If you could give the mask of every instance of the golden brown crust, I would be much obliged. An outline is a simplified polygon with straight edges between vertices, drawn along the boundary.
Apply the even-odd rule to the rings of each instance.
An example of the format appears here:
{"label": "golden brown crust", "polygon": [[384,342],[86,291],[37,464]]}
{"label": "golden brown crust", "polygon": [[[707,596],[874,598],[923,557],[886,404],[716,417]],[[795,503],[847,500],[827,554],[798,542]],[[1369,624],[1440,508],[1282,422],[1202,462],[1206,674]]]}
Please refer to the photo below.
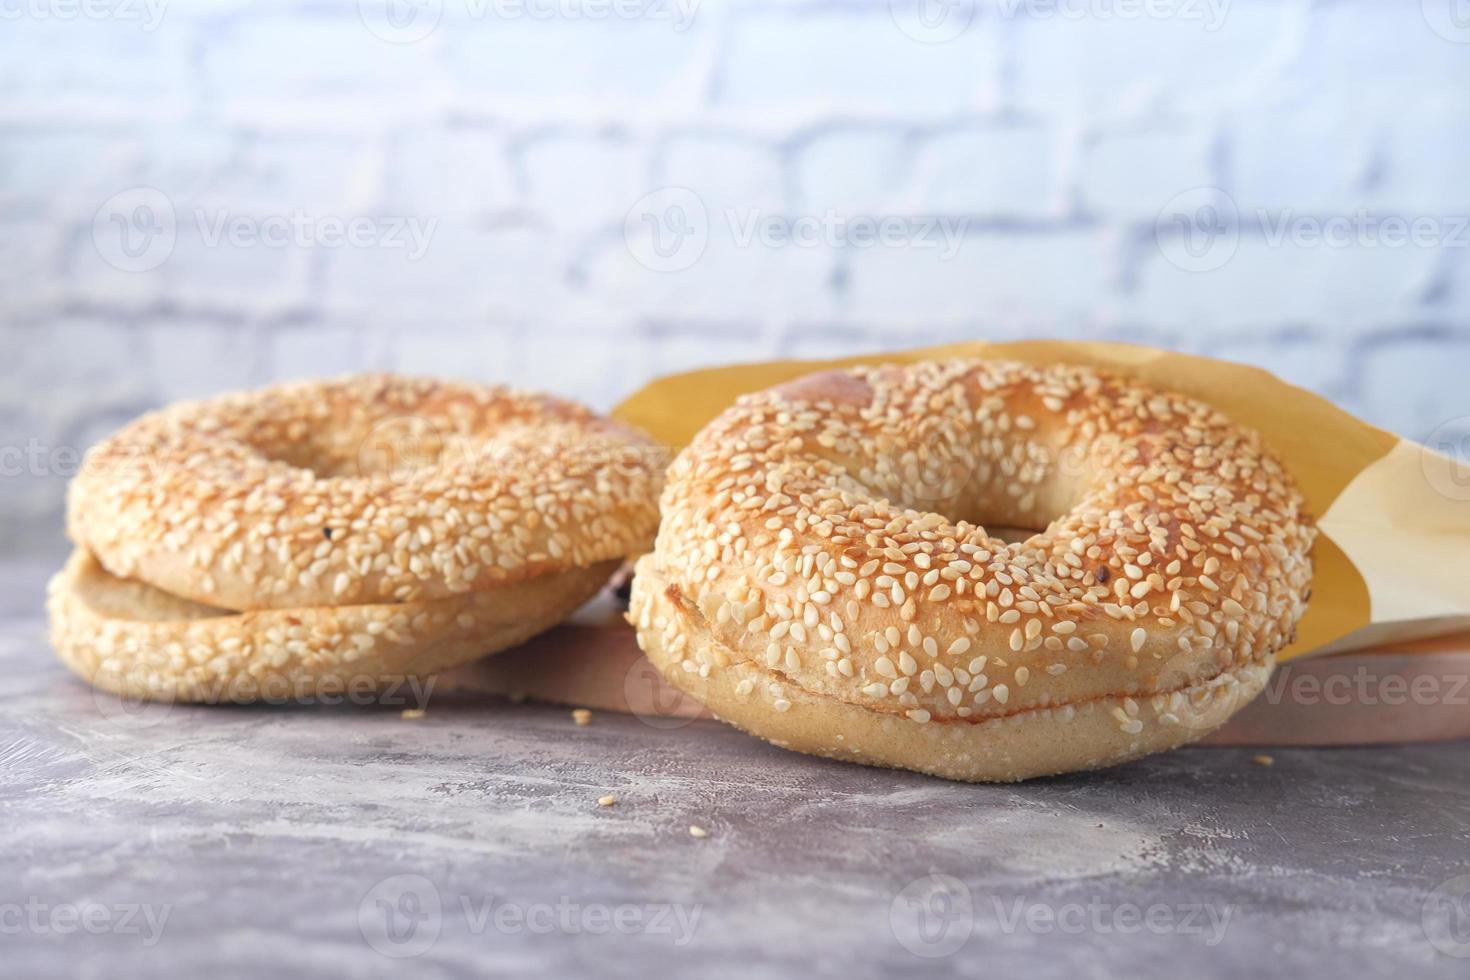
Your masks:
{"label": "golden brown crust", "polygon": [[411,603],[321,607],[234,613],[172,596],[142,582],[124,580],[111,575],[87,552],[78,548],[47,588],[53,645],[66,666],[93,685],[118,694],[161,701],[238,702],[380,691],[408,677],[424,677],[515,645],[557,623],[599,590],[620,563],[614,561],[511,583],[499,589]]}
{"label": "golden brown crust", "polygon": [[[1082,705],[1106,705],[1121,739],[1149,751],[1204,734],[1196,725],[1171,726],[1152,699],[1205,688],[1217,677],[1254,678],[1288,639],[1305,606],[1314,531],[1290,477],[1254,434],[1200,403],[1088,369],[984,362],[949,362],[828,372],[743,399],[700,433],[669,471],[656,550],[639,564],[632,611],[646,649],[675,684],[693,672],[710,684],[729,669],[759,689],[775,683],[789,694],[768,700],[764,714],[743,701],[741,726],[777,738],[791,727],[782,710],[807,698],[903,726],[962,726]],[[979,521],[1045,529],[1010,545],[986,532]],[[895,759],[873,749],[868,760],[934,771],[923,758]],[[1097,759],[1081,744],[1074,747],[1079,768]],[[846,749],[861,761],[865,747]]]}
{"label": "golden brown crust", "polygon": [[665,459],[644,436],[565,400],[492,387],[369,374],[322,382],[289,384],[170,407],[135,421],[92,450],[68,492],[68,528],[73,539],[116,575],[143,580],[172,594],[227,609],[256,609],[414,601],[445,598],[618,559],[647,547],[657,524],[656,500]]}
{"label": "golden brown crust", "polygon": [[[1229,668],[1210,678],[1149,696],[1106,695],[1043,707],[1022,708],[980,720],[951,720],[917,724],[902,714],[810,691],[753,661],[740,661],[720,645],[706,622],[672,590],[657,588],[657,575],[643,567],[640,610],[647,623],[638,636],[648,658],[672,684],[702,702],[717,718],[787,749],[852,762],[919,771],[950,779],[974,782],[1006,782],[1059,773],[1105,767],[1192,742],[1215,730],[1263,689],[1275,660],[1270,656]],[[726,659],[724,668],[704,672],[690,668],[689,648]]]}

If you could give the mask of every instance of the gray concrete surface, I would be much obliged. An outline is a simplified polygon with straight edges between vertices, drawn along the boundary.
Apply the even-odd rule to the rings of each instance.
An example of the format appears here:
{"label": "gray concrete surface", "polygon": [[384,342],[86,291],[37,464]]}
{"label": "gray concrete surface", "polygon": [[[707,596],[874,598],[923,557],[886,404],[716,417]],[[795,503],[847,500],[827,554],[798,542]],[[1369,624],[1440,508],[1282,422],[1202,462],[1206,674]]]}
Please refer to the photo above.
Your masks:
{"label": "gray concrete surface", "polygon": [[396,707],[187,708],[132,711],[67,676],[46,647],[40,601],[45,568],[0,564],[0,975],[20,977],[722,976],[1211,977],[1470,977],[1470,871],[1470,745],[1455,743],[1389,748],[1278,751],[1270,768],[1251,763],[1256,750],[1188,749],[1110,771],[1003,787],[969,786],[789,755],[711,721],[661,732],[632,717],[599,715],[579,729],[562,709],[435,693],[422,720],[404,721]]}

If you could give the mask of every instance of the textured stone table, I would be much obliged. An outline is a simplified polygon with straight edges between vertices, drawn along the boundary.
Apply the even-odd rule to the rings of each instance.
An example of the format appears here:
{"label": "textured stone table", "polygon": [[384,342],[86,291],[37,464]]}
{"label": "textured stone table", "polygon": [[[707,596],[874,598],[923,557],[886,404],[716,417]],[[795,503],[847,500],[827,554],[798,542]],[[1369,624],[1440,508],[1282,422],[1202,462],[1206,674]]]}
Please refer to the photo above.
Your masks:
{"label": "textured stone table", "polygon": [[1273,767],[1253,765],[1251,750],[1194,748],[1111,771],[1002,787],[967,786],[790,755],[710,721],[659,731],[634,718],[601,714],[577,728],[563,709],[436,693],[419,721],[386,707],[184,708],[129,713],[66,675],[46,649],[39,603],[46,568],[0,565],[0,828],[0,945],[4,976],[661,976],[892,976],[933,972],[961,976],[1470,977],[1470,921],[1450,918],[1455,900],[1470,914],[1470,851],[1470,745],[1458,743],[1379,749],[1277,751]]}

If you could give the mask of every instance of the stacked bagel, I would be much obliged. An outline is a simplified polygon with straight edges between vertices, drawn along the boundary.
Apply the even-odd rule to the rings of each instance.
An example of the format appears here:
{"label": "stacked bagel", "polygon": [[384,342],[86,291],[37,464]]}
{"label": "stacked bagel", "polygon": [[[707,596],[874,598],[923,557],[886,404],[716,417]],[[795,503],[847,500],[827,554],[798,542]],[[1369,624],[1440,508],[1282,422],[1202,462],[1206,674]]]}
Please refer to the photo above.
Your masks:
{"label": "stacked bagel", "polygon": [[657,527],[656,500],[666,460],[646,436],[563,399],[493,387],[373,375],[286,385],[170,407],[134,421],[93,449],[68,491],[67,521],[75,552],[47,590],[54,646],[70,668],[99,688],[150,699],[215,702],[367,691],[500,651],[552,626],[601,588],[625,558],[647,548]]}
{"label": "stacked bagel", "polygon": [[[1256,434],[1197,401],[1083,367],[952,361],[826,372],[743,398],[699,433],[668,471],[656,548],[637,562],[630,615],[643,650],[667,681],[702,701],[716,716],[782,746],[815,754],[969,780],[1006,780],[1108,765],[1193,741],[1219,726],[1260,691],[1305,608],[1312,577],[1313,524],[1289,472]],[[1007,542],[990,530],[1001,524],[1035,531]]]}

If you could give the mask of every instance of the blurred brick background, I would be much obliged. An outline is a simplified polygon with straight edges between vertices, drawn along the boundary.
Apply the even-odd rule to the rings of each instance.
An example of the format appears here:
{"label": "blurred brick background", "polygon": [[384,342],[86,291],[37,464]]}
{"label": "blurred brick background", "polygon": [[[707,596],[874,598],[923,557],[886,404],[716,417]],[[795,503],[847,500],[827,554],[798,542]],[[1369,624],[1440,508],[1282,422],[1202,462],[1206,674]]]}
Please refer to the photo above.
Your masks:
{"label": "blurred brick background", "polygon": [[1470,414],[1470,12],[1466,0],[893,0],[303,0],[5,0],[0,3],[0,443],[0,549],[38,553],[59,550],[61,496],[73,453],[125,419],[164,401],[281,379],[381,367],[514,382],[608,406],[651,376],[692,366],[781,355],[816,356],[978,337],[1052,336],[1132,340],[1261,364],[1385,426],[1418,438]]}

